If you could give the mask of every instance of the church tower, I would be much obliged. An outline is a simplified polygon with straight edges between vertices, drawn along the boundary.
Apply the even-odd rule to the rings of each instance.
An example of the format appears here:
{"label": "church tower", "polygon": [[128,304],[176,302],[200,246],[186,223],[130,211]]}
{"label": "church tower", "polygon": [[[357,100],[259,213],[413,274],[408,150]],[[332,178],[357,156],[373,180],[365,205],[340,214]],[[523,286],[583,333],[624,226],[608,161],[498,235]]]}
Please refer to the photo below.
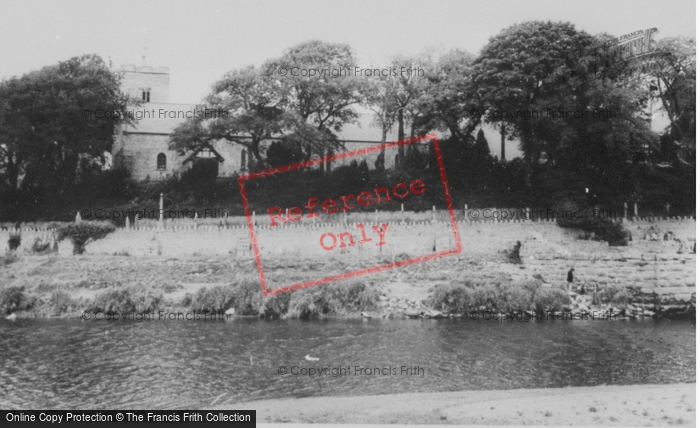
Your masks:
{"label": "church tower", "polygon": [[122,90],[130,96],[140,99],[143,103],[169,103],[169,90],[170,74],[169,67],[159,67],[143,66],[139,67],[132,65],[122,65],[121,70],[123,76],[122,85]]}

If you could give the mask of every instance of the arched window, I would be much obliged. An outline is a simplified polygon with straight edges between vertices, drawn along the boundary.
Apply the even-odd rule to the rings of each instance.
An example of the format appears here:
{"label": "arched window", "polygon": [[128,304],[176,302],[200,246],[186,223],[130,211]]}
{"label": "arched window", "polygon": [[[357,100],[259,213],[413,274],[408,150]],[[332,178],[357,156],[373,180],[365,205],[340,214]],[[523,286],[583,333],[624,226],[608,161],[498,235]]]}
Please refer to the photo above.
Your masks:
{"label": "arched window", "polygon": [[240,167],[242,171],[245,171],[247,166],[247,154],[245,149],[242,149],[241,152],[241,167]]}
{"label": "arched window", "polygon": [[146,99],[146,91],[142,91],[142,101],[145,101]]}
{"label": "arched window", "polygon": [[157,156],[157,169],[160,170],[165,170],[167,165],[166,155],[163,153],[159,153]]}
{"label": "arched window", "polygon": [[150,91],[147,91],[146,94],[146,102],[150,102]]}

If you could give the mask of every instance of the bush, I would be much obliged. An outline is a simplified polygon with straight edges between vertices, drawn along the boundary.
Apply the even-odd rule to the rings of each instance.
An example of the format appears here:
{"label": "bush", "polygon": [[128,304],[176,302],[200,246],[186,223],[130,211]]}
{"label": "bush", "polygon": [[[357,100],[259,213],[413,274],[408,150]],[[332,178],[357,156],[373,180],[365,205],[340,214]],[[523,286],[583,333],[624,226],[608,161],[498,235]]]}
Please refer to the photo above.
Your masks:
{"label": "bush", "polygon": [[558,289],[551,289],[540,288],[536,294],[534,300],[537,312],[541,313],[545,311],[563,311],[565,305],[571,304],[571,300],[569,295],[566,291]]}
{"label": "bush", "polygon": [[540,283],[536,281],[529,281],[521,284],[492,284],[475,286],[471,283],[463,284],[439,285],[432,294],[428,301],[429,306],[440,311],[455,314],[464,314],[468,312],[484,310],[507,313],[535,310],[540,313],[547,311],[561,311],[564,305],[570,304],[569,294],[562,290],[542,288]]}
{"label": "bush", "polygon": [[611,301],[615,304],[621,306],[627,306],[631,301],[633,296],[626,290],[622,290],[616,293]]}
{"label": "bush", "polygon": [[292,293],[281,293],[274,295],[265,297],[259,311],[259,315],[268,318],[279,318],[288,313],[291,299]]}
{"label": "bush", "polygon": [[54,291],[51,296],[49,302],[51,309],[54,314],[59,314],[69,312],[74,307],[75,303],[72,299],[69,294],[63,291]]}
{"label": "bush", "polygon": [[463,313],[468,311],[469,296],[471,292],[465,285],[459,284],[449,285],[441,285],[437,286],[429,301],[429,306],[444,312],[455,313]]}
{"label": "bush", "polygon": [[237,314],[244,315],[256,315],[260,314],[264,305],[262,291],[258,282],[248,278],[244,278],[235,285],[233,289],[233,307],[235,307]]}
{"label": "bush", "polygon": [[296,291],[292,293],[288,304],[287,318],[311,319],[320,317],[322,315],[339,315],[351,312],[356,312],[375,309],[379,300],[379,292],[374,286],[370,286],[358,281],[350,283],[335,283],[313,288]]}
{"label": "bush", "polygon": [[96,296],[94,303],[94,312],[99,311],[112,314],[117,313],[151,313],[156,311],[163,299],[162,294],[158,295],[139,289],[132,287],[121,288],[105,291]]}
{"label": "bush", "polygon": [[11,251],[16,251],[17,249],[21,244],[21,234],[19,233],[11,233],[8,240],[8,246]]}
{"label": "bush", "polygon": [[85,253],[85,247],[88,243],[105,237],[116,230],[115,226],[108,222],[92,222],[83,222],[71,224],[60,227],[57,231],[57,240],[61,241],[66,238],[70,238],[73,244],[73,254],[77,255]]}
{"label": "bush", "polygon": [[291,294],[288,310],[286,314],[286,318],[310,319],[314,319],[319,317],[323,313],[322,304],[318,293],[308,289],[305,289],[296,291]]}
{"label": "bush", "polygon": [[9,314],[16,311],[32,309],[32,302],[24,292],[24,286],[10,286],[0,290],[0,312],[4,314]]}
{"label": "bush", "polygon": [[235,301],[236,291],[234,287],[230,285],[218,285],[220,286],[208,287],[201,287],[193,298],[190,306],[193,312],[200,313],[211,312],[218,313],[222,313],[234,306]]}
{"label": "bush", "polygon": [[52,251],[51,244],[50,240],[45,241],[40,237],[36,237],[32,245],[31,251],[36,254],[44,254],[48,253]]}
{"label": "bush", "polygon": [[586,211],[582,213],[582,218],[563,218],[557,219],[557,224],[561,227],[581,230],[587,233],[586,238],[590,237],[590,234],[594,234],[594,239],[608,242],[610,246],[627,246],[629,233],[624,227],[621,222],[617,222],[609,218],[600,217],[599,215],[594,216],[592,211]]}
{"label": "bush", "polygon": [[600,287],[598,293],[600,297],[600,301],[603,303],[609,303],[613,301],[615,296],[621,289],[617,287],[608,285],[606,286]]}

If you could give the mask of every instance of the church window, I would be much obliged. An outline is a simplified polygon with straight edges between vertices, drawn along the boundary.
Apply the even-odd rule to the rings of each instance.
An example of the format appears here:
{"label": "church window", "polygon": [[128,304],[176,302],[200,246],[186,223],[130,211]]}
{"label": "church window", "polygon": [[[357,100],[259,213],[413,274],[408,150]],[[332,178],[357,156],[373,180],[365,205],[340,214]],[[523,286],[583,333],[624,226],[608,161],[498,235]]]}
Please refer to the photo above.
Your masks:
{"label": "church window", "polygon": [[157,156],[157,169],[160,170],[165,170],[166,168],[166,155],[163,153],[159,153]]}
{"label": "church window", "polygon": [[247,162],[247,154],[245,149],[242,149],[241,152],[241,170],[244,171],[246,170]]}

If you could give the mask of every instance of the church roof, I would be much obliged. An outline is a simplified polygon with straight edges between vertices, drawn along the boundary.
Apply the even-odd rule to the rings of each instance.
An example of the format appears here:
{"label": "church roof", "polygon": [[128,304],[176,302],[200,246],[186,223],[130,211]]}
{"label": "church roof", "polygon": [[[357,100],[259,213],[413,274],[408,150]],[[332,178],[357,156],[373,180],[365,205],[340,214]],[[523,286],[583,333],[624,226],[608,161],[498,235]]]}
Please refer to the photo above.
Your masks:
{"label": "church roof", "polygon": [[[130,110],[138,121],[136,125],[126,128],[127,133],[166,135],[171,134],[177,126],[196,113],[194,105],[188,104],[162,103],[149,102],[144,104],[140,107]],[[359,142],[378,143],[381,139],[381,129],[373,125],[373,112],[360,112],[359,124],[346,124],[340,132],[336,133],[341,140],[348,142]],[[387,141],[397,141],[396,125],[387,136]]]}

